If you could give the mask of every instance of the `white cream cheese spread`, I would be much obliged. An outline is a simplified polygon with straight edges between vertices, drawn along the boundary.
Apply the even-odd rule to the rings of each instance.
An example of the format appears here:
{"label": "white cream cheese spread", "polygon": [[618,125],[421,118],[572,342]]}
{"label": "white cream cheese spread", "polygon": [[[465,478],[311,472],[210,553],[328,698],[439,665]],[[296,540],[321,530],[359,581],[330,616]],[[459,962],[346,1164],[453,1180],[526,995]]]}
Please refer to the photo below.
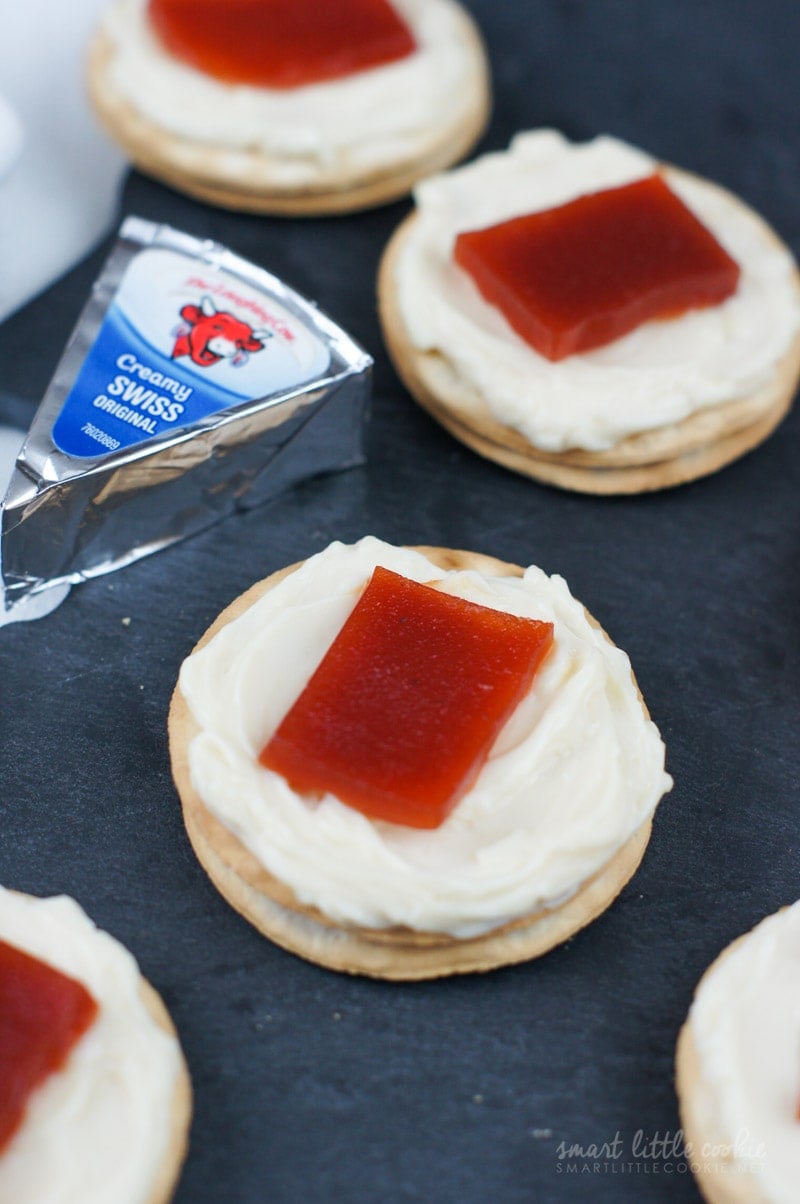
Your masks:
{"label": "white cream cheese spread", "polygon": [[0,888],[0,938],[82,982],[100,1006],[95,1022],[74,1047],[64,1068],[51,1076],[33,1093],[22,1125],[0,1156],[0,1203],[13,1204],[148,1204],[170,1140],[173,1098],[181,1063],[177,1042],[157,1025],[146,1009],[139,992],[140,977],[133,957],[113,938],[96,928],[76,903],[68,897],[36,899]]}
{"label": "white cream cheese spread", "polygon": [[703,978],[690,1012],[690,1031],[699,1059],[699,1078],[692,1086],[692,1100],[699,1126],[719,1143],[719,1149],[693,1150],[693,1161],[714,1163],[727,1154],[726,1176],[749,1175],[761,1198],[773,1204],[796,1204],[800,1156],[800,902],[764,920],[720,959]]}
{"label": "white cream cheese spread", "polygon": [[275,181],[289,187],[313,183],[321,170],[348,173],[378,170],[423,154],[442,115],[462,112],[475,86],[475,72],[482,80],[485,70],[483,53],[463,10],[452,0],[393,0],[394,6],[412,30],[418,49],[397,61],[332,81],[285,90],[225,84],[172,57],[161,45],[147,19],[146,0],[117,0],[105,16],[104,29],[116,48],[110,76],[116,90],[149,120],[175,135],[197,143],[236,150],[258,149],[274,159]]}
{"label": "white cream cheese spread", "polygon": [[[421,554],[368,537],[349,547],[336,542],[288,576],[183,663],[179,686],[200,729],[189,749],[192,782],[207,808],[304,904],[315,906],[334,921],[378,928],[399,925],[468,938],[565,900],[602,867],[650,816],[672,781],[664,771],[664,747],[637,694],[627,656],[606,639],[562,581],[532,566],[522,578],[484,576],[476,572],[444,572]],[[258,755],[308,681],[378,564],[484,606],[554,623],[555,642],[530,691],[501,732],[475,784],[438,829],[426,831],[370,820],[329,794],[318,800],[295,793],[283,778],[258,764]]]}
{"label": "white cream cheese spread", "polygon": [[507,152],[487,155],[464,167],[423,181],[416,189],[417,217],[401,248],[396,267],[397,299],[404,327],[416,351],[442,355],[458,381],[479,394],[497,421],[522,433],[537,448],[555,453],[572,447],[593,451],[608,449],[630,434],[678,422],[701,408],[749,396],[769,381],[800,328],[800,306],[793,259],[763,221],[734,197],[706,181],[666,168],[666,181],[743,269],[736,293],[721,305],[691,311],[670,320],[652,321],[601,348],[554,363],[540,355],[512,330],[499,310],[485,302],[470,277],[451,260],[456,235],[566,203],[578,197],[650,176],[659,166],[650,156],[608,136],[573,145],[555,131],[545,130],[517,135]]}

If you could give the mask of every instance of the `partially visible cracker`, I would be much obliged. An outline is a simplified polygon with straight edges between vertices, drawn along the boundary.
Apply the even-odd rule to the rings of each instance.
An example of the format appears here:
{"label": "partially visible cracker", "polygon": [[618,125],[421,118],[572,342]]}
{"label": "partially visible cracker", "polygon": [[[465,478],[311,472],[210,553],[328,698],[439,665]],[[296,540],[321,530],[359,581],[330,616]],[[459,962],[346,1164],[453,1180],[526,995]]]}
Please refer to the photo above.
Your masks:
{"label": "partially visible cracker", "polygon": [[113,42],[102,29],[93,36],[87,66],[89,95],[95,111],[115,141],[120,143],[138,168],[178,190],[215,206],[254,213],[296,217],[354,212],[382,205],[406,195],[419,179],[450,166],[466,155],[485,129],[491,106],[491,91],[485,50],[477,27],[465,11],[461,15],[463,45],[460,51],[470,54],[475,63],[472,79],[452,111],[432,114],[429,132],[423,144],[391,166],[367,171],[355,168],[349,170],[319,165],[313,184],[297,188],[282,181],[282,161],[257,148],[230,148],[179,137],[149,119],[115,88],[111,67],[115,52]]}
{"label": "partially visible cracker", "polygon": [[[692,1031],[690,1014],[681,1029],[676,1048],[676,1090],[678,1095],[681,1124],[685,1141],[691,1149],[687,1159],[704,1199],[711,1204],[770,1204],[759,1188],[755,1177],[736,1163],[730,1147],[737,1134],[720,1133],[710,1114],[698,1051]],[[704,982],[751,933],[746,933],[729,944],[707,969],[697,986],[695,996],[700,991]]]}
{"label": "partially visible cracker", "polygon": [[[179,1037],[171,1017],[161,996],[140,971],[138,986],[140,999],[151,1020],[175,1043],[178,1049],[178,1069],[172,1097],[168,1140],[152,1188],[147,1198],[147,1204],[168,1204],[174,1194],[188,1151],[189,1132],[193,1113],[193,1099],[190,1075],[180,1045]],[[31,898],[22,892],[12,890],[10,893],[21,898]]]}
{"label": "partially visible cracker", "polygon": [[[180,797],[187,832],[198,859],[221,894],[265,936],[299,956],[338,971],[395,980],[417,980],[490,969],[535,958],[564,941],[601,914],[614,900],[640,864],[651,833],[651,820],[646,821],[592,878],[582,884],[573,896],[559,906],[519,918],[481,936],[468,939],[404,928],[374,929],[336,923],[318,909],[301,904],[291,889],[268,871],[232,832],[208,811],[190,779],[189,748],[199,730],[178,684],[172,696],[168,722],[172,774]],[[415,548],[443,570],[475,570],[493,576],[522,576],[523,568],[480,554],[440,548]],[[204,634],[193,651],[203,648],[222,628],[242,614],[300,565],[294,564],[255,584],[226,608]]]}
{"label": "partially visible cracker", "polygon": [[[385,342],[399,376],[417,402],[454,436],[479,454],[517,472],[557,487],[595,494],[630,494],[672,487],[715,472],[765,441],[790,410],[800,374],[800,331],[776,367],[773,376],[763,387],[750,396],[697,410],[682,421],[629,435],[607,451],[592,452],[575,448],[559,452],[547,452],[535,447],[523,434],[498,420],[477,390],[461,378],[443,355],[434,351],[420,351],[412,344],[398,303],[397,264],[418,220],[414,213],[399,226],[383,254],[378,279],[378,300]],[[767,238],[779,244],[776,234],[755,214]],[[800,300],[800,274],[794,270],[794,288]],[[739,206],[744,204],[728,194]]]}

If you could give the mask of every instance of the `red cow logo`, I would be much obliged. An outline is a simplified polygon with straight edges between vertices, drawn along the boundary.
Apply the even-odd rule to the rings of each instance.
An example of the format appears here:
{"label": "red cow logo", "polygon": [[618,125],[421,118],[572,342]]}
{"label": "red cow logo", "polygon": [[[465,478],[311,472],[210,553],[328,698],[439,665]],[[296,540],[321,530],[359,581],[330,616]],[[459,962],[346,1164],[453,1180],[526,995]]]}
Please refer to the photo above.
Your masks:
{"label": "red cow logo", "polygon": [[229,362],[235,367],[240,367],[247,362],[250,354],[263,350],[264,345],[272,336],[272,331],[256,329],[228,312],[217,310],[211,297],[204,295],[199,306],[187,304],[179,311],[183,322],[174,332],[176,339],[172,354],[173,359],[189,355],[193,363],[203,368],[208,368],[224,360]]}

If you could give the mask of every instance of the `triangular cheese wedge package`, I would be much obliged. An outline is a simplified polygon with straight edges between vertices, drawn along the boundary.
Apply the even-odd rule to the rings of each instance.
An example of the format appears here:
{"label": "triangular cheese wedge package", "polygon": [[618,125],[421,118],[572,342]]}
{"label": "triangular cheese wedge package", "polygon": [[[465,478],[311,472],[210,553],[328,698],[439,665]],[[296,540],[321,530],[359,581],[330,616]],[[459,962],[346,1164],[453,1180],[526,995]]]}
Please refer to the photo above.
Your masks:
{"label": "triangular cheese wedge package", "polygon": [[266,501],[303,478],[363,463],[363,422],[370,390],[372,359],[342,329],[279,279],[216,244],[134,217],[127,219],[64,352],[18,456],[2,508],[1,566],[7,617],[33,595],[110,572],[199,531],[231,513]]}

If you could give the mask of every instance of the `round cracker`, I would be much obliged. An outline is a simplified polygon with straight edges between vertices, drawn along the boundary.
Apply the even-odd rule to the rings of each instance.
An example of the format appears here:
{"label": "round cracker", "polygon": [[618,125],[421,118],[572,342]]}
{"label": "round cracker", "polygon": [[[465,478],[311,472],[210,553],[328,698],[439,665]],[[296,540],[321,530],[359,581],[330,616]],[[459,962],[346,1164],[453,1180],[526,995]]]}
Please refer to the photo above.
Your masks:
{"label": "round cracker", "polygon": [[315,182],[298,188],[281,181],[282,160],[256,148],[232,148],[183,138],[151,121],[115,88],[111,69],[115,53],[113,42],[101,28],[95,35],[88,50],[87,77],[90,100],[100,120],[140,170],[193,197],[216,206],[246,212],[294,217],[342,214],[376,207],[405,196],[419,179],[450,166],[464,157],[485,130],[491,107],[491,89],[487,56],[479,30],[468,12],[457,7],[462,36],[456,51],[470,56],[474,64],[470,85],[460,95],[457,105],[431,115],[431,124],[424,143],[391,166],[369,170],[320,167]]}
{"label": "round cracker", "polygon": [[[800,330],[775,368],[772,379],[750,396],[698,409],[679,422],[629,435],[608,450],[595,452],[574,448],[559,452],[547,452],[535,447],[522,433],[502,423],[492,412],[486,400],[470,383],[461,378],[446,357],[438,351],[419,351],[412,343],[398,304],[397,265],[418,221],[414,213],[397,228],[382,257],[378,280],[378,301],[385,342],[399,376],[417,402],[458,439],[479,454],[517,472],[561,488],[602,495],[639,493],[675,486],[715,472],[765,441],[790,410],[800,373]],[[703,182],[749,213],[759,224],[767,240],[789,252],[764,220],[725,189]],[[800,275],[795,268],[793,287],[800,301]]]}
{"label": "round cracker", "polygon": [[680,1030],[676,1058],[676,1085],[679,1093],[681,1123],[685,1142],[691,1146],[691,1154],[687,1159],[703,1197],[710,1204],[769,1204],[759,1190],[752,1175],[735,1170],[732,1157],[704,1157],[702,1150],[728,1145],[731,1139],[715,1134],[701,1116],[698,1099],[703,1089],[698,1052],[688,1022]]}
{"label": "round cracker", "polygon": [[[178,1072],[173,1093],[168,1141],[151,1191],[147,1199],[147,1204],[168,1204],[174,1194],[188,1150],[188,1139],[193,1110],[193,1101],[191,1081],[176,1029],[164,1002],[160,995],[144,976],[139,974],[139,992],[140,998],[151,1020],[177,1044],[179,1056]],[[18,891],[12,893],[23,898],[38,898]]]}
{"label": "round cracker", "polygon": [[[207,809],[192,782],[189,765],[189,747],[200,730],[177,683],[172,697],[168,720],[169,744],[173,778],[180,798],[187,833],[200,863],[225,899],[271,941],[302,957],[336,971],[394,980],[417,980],[491,969],[541,956],[599,916],[613,901],[638,868],[651,834],[650,818],[562,905],[520,918],[480,936],[467,939],[405,928],[372,929],[336,923],[317,908],[301,904],[289,887],[269,872],[246,846]],[[523,568],[481,554],[424,546],[416,549],[443,570],[474,570],[495,576],[522,576]],[[238,597],[218,617],[192,650],[199,651],[225,626],[236,619],[300,565],[294,564],[269,576]],[[648,713],[631,673],[644,713]],[[587,613],[588,620],[601,631],[600,625]]]}
{"label": "round cracker", "polygon": [[[691,1157],[687,1158],[703,1197],[711,1204],[770,1204],[751,1172],[737,1165],[732,1153],[718,1156],[704,1156],[703,1150],[729,1147],[736,1135],[725,1134],[714,1128],[704,1097],[706,1090],[703,1078],[700,1054],[692,1032],[690,1013],[680,1031],[676,1048],[675,1074],[681,1124],[685,1140],[691,1147]],[[740,945],[747,941],[753,929],[732,941],[708,967],[694,990],[697,997],[705,982]]]}

